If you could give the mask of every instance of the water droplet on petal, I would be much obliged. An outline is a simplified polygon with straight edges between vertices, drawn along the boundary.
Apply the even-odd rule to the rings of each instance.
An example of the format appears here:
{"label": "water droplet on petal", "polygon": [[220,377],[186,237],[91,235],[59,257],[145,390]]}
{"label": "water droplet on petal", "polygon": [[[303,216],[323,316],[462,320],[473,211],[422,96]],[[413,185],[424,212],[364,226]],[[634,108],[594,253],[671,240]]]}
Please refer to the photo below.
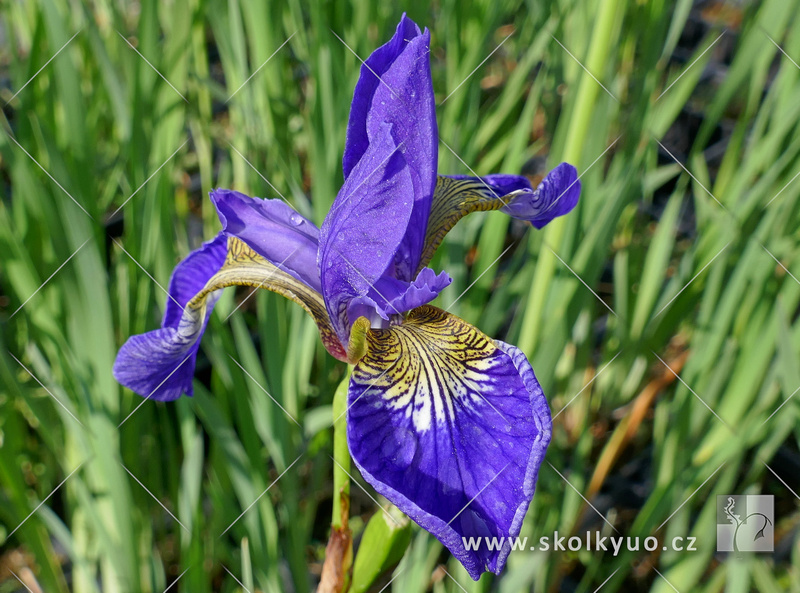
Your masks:
{"label": "water droplet on petal", "polygon": [[304,221],[302,216],[296,213],[290,216],[290,219],[292,223],[296,226],[300,226]]}

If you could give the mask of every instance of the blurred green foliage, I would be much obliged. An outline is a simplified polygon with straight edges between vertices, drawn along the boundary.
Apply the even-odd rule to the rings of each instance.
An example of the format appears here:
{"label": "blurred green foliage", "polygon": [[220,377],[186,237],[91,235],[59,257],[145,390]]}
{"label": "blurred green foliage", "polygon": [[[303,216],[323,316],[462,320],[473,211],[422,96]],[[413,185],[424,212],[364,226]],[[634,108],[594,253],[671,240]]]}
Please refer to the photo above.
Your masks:
{"label": "blurred green foliage", "polygon": [[[538,233],[497,213],[475,214],[451,231],[433,265],[455,279],[438,304],[527,352],[553,408],[554,436],[522,534],[529,537],[600,531],[669,541],[676,536],[696,536],[698,552],[513,552],[504,573],[475,582],[419,527],[390,584],[393,591],[682,591],[799,591],[798,432],[800,255],[800,68],[800,14],[796,0],[733,3],[593,0],[442,2],[416,3],[408,15],[432,31],[432,58],[440,131],[440,172],[541,172],[541,155],[550,166],[567,159],[582,172],[583,193],[577,211]],[[110,371],[117,348],[129,335],[158,327],[173,264],[218,229],[206,192],[224,186],[262,197],[282,197],[320,224],[342,182],[340,163],[349,106],[362,59],[391,35],[402,8],[356,2],[76,2],[44,0],[0,4],[4,117],[0,137],[0,444],[0,592],[16,591],[27,564],[46,592],[162,592],[172,583],[184,591],[309,591],[319,573],[330,517],[332,482],[332,395],[346,369],[325,354],[304,312],[270,293],[225,292],[202,345],[194,397],[167,404],[148,403],[116,384]],[[715,554],[716,495],[764,493],[776,495],[776,554],[731,558]],[[352,526],[357,536],[377,507],[353,488]]]}

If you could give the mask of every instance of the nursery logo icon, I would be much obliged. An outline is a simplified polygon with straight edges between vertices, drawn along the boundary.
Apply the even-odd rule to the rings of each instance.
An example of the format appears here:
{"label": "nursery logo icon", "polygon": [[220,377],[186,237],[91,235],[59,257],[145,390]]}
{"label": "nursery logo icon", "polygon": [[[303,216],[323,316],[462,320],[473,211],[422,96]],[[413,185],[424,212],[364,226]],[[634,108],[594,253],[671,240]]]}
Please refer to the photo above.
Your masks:
{"label": "nursery logo icon", "polygon": [[772,495],[717,495],[717,552],[773,552],[774,538],[774,500]]}

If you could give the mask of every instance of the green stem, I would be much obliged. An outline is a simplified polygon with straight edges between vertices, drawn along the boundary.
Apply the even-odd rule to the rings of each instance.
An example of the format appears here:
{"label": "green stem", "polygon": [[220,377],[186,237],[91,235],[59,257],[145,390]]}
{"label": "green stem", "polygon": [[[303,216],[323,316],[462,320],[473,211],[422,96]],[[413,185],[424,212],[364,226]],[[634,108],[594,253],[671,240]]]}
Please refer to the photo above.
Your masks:
{"label": "green stem", "polygon": [[333,400],[334,433],[333,442],[333,456],[334,460],[333,475],[333,483],[334,487],[333,500],[332,527],[339,529],[347,527],[346,517],[348,510],[342,508],[343,498],[349,507],[350,480],[349,476],[351,461],[347,444],[346,423],[347,396],[350,374],[353,368],[348,365],[347,373],[337,388]]}
{"label": "green stem", "polygon": [[[542,249],[537,261],[534,279],[531,285],[522,322],[522,330],[518,346],[529,358],[533,353],[534,346],[538,344],[545,298],[554,275],[557,259],[550,249]],[[600,85],[585,71],[581,79],[574,109],[570,120],[566,143],[562,156],[564,161],[572,163],[579,163],[598,95],[602,90]],[[613,44],[612,37],[618,8],[619,0],[603,0],[598,10],[594,32],[586,57],[585,65],[587,70],[596,75],[601,74],[606,68],[609,51]],[[558,249],[562,242],[565,231],[565,222],[563,218],[559,218],[548,224],[543,241],[554,249]]]}

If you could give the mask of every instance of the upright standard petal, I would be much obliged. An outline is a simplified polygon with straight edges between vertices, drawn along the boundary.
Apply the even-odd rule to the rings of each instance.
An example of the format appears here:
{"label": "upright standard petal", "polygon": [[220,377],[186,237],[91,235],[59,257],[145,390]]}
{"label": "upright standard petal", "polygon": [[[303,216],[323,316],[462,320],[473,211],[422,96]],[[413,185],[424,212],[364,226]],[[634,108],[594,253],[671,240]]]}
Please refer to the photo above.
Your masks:
{"label": "upright standard petal", "polygon": [[395,145],[406,161],[413,191],[408,196],[412,200],[411,213],[406,224],[407,233],[396,249],[394,276],[408,283],[415,278],[436,178],[438,139],[435,111],[435,102],[430,71],[429,47],[430,33],[426,30],[422,33],[416,24],[404,15],[390,41],[370,55],[362,67],[360,77],[355,89],[348,126],[343,163],[345,178],[349,178],[359,162],[367,153],[371,143],[382,138],[384,126],[388,124]]}
{"label": "upright standard petal", "polygon": [[347,179],[323,224],[320,233],[319,265],[323,294],[330,317],[342,343],[347,344],[352,320],[348,318],[347,308],[353,299],[368,295],[378,281],[393,264],[393,260],[405,233],[413,206],[413,186],[408,165],[392,137],[390,124],[384,124],[382,134],[372,139],[367,151]]}
{"label": "upright standard petal", "polygon": [[170,281],[166,308],[162,328],[140,335],[131,336],[120,349],[113,367],[113,373],[118,382],[144,397],[161,401],[178,399],[184,392],[191,397],[193,393],[192,383],[198,346],[216,299],[204,300],[196,306],[189,304],[224,264],[226,256],[227,237],[221,232],[217,237],[189,255],[175,268]]}
{"label": "upright standard petal", "polygon": [[500,550],[490,550],[484,545],[469,550],[463,538],[516,537],[533,495],[537,474],[551,435],[551,420],[546,400],[524,355],[514,347],[493,340],[458,318],[428,305],[414,310],[403,324],[382,330],[366,330],[363,354],[352,374],[348,397],[348,440],[351,453],[363,476],[382,494],[443,543],[477,581],[483,571],[500,572],[512,547],[508,540]]}
{"label": "upright standard petal", "polygon": [[320,293],[321,288],[317,260],[319,240],[319,231],[313,223],[299,214],[282,200],[253,198],[232,190],[218,189],[210,193],[211,200],[215,205],[224,231],[230,235],[236,236],[267,260]]}

